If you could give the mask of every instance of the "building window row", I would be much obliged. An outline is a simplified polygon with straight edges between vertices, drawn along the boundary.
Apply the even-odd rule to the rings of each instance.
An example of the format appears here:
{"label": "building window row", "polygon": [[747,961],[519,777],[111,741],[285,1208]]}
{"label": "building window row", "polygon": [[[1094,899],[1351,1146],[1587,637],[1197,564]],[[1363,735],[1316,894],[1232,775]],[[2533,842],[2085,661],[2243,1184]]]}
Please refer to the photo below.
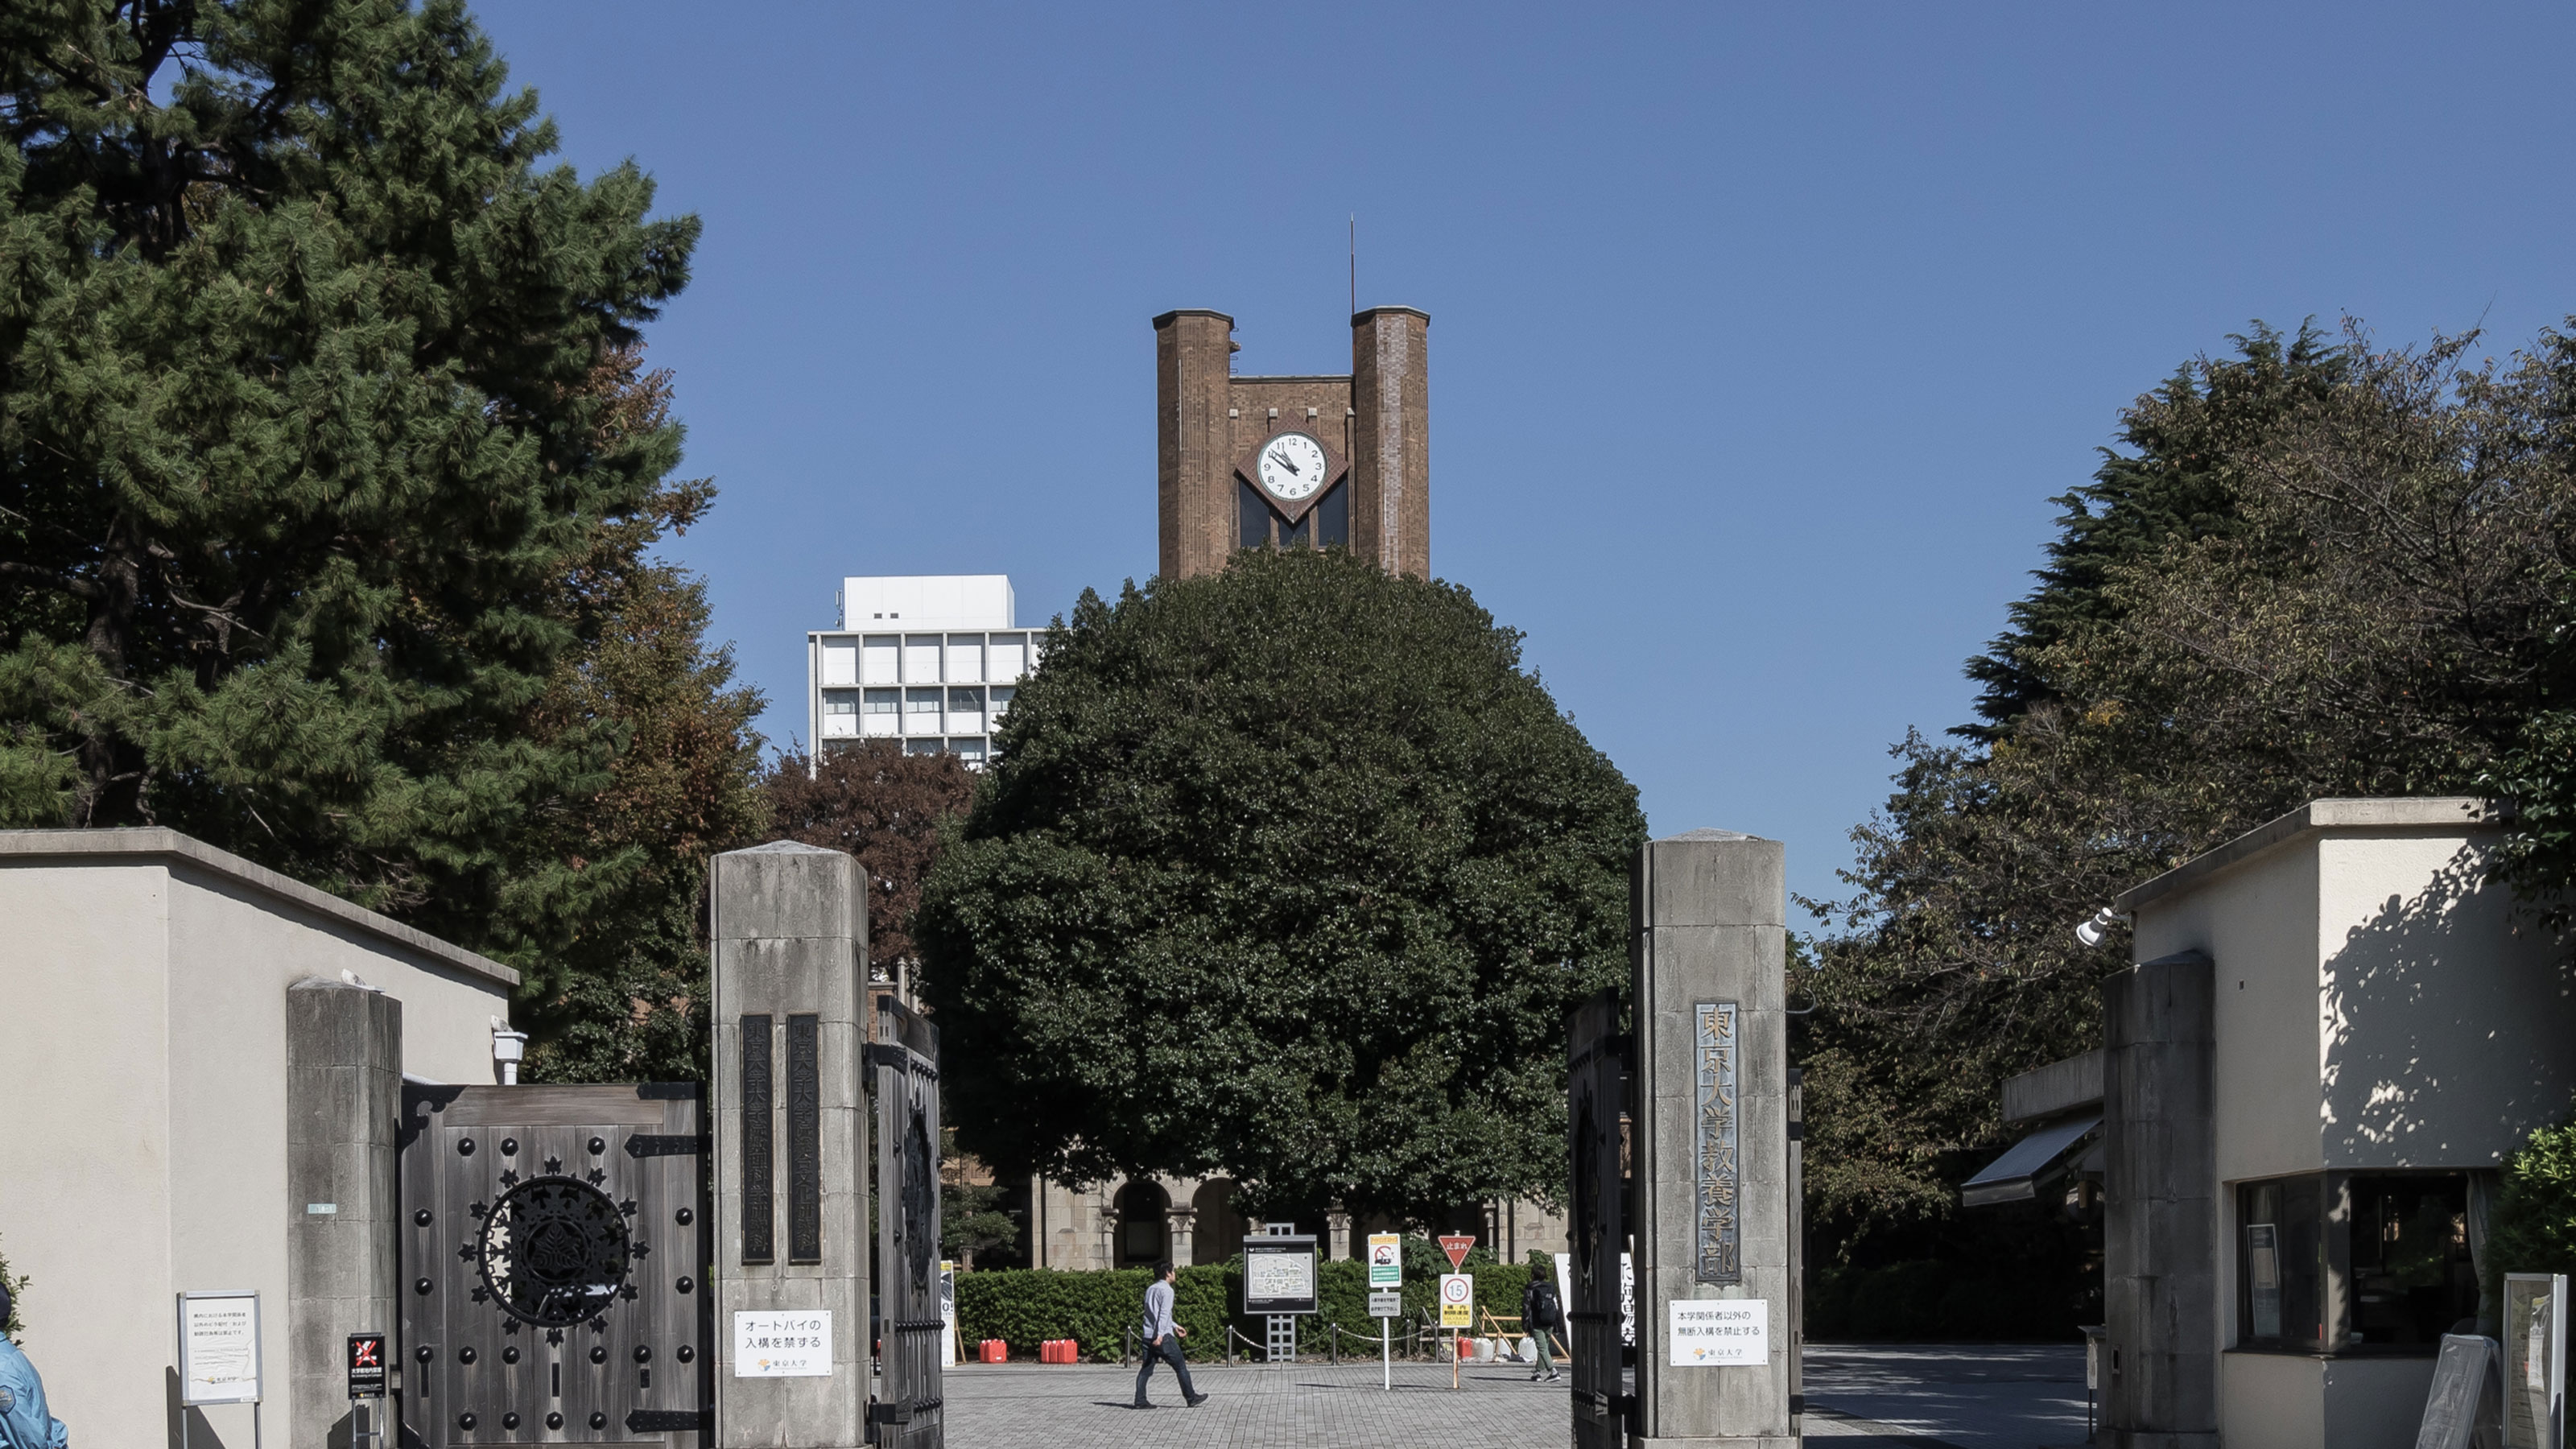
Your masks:
{"label": "building window row", "polygon": [[819,637],[821,682],[824,687],[875,684],[1011,684],[1034,668],[1041,634],[1031,631],[984,633],[823,635]]}
{"label": "building window row", "polygon": [[922,737],[988,733],[997,728],[1017,691],[1015,685],[838,689],[826,688],[822,693],[824,739],[867,737]]}

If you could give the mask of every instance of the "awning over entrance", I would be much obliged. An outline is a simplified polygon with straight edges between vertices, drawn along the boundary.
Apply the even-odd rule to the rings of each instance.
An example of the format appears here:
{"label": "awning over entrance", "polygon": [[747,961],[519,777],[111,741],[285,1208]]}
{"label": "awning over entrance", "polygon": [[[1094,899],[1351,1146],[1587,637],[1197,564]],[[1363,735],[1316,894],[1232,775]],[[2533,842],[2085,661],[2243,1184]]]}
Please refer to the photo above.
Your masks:
{"label": "awning over entrance", "polygon": [[2037,1179],[2055,1167],[2063,1156],[2098,1126],[2102,1118],[2098,1112],[2061,1120],[2030,1133],[1962,1185],[1962,1206],[1979,1206],[2035,1198]]}

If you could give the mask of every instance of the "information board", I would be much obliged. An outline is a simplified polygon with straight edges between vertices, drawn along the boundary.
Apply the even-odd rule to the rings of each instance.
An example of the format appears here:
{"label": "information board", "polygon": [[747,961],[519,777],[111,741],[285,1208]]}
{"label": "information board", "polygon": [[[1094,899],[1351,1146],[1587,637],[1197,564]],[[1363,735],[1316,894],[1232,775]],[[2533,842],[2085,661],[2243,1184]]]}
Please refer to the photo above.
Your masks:
{"label": "information board", "polygon": [[1441,1313],[1440,1328],[1460,1329],[1472,1327],[1473,1275],[1459,1273],[1440,1275],[1438,1295]]}
{"label": "information board", "polygon": [[1677,1299],[1669,1302],[1668,1363],[1677,1367],[1768,1365],[1769,1359],[1766,1299]]}
{"label": "information board", "polygon": [[260,1296],[253,1290],[186,1292],[178,1295],[179,1370],[183,1405],[254,1403],[261,1401]]}
{"label": "information board", "polygon": [[1317,1311],[1317,1275],[1314,1251],[1315,1239],[1310,1235],[1269,1235],[1244,1238],[1245,1270],[1242,1311],[1248,1315],[1310,1314]]}
{"label": "information board", "polygon": [[833,1372],[832,1317],[830,1310],[799,1310],[791,1311],[736,1311],[733,1316],[733,1376],[739,1378],[813,1376],[829,1377]]}
{"label": "information board", "polygon": [[1402,1279],[1401,1238],[1396,1234],[1372,1234],[1367,1238],[1369,1283],[1370,1288],[1400,1288]]}
{"label": "information board", "polygon": [[1392,1319],[1402,1316],[1402,1292],[1398,1289],[1371,1290],[1369,1297],[1369,1313],[1374,1318]]}

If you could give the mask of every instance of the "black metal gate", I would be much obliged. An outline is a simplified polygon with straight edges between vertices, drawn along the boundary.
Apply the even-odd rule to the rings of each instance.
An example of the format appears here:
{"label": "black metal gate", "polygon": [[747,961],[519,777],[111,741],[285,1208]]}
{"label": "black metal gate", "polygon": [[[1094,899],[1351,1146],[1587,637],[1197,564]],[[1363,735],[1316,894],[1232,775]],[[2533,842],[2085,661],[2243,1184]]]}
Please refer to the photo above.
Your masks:
{"label": "black metal gate", "polygon": [[1622,1261],[1629,1244],[1624,1118],[1627,1114],[1630,1038],[1620,1030],[1621,995],[1610,989],[1585,1002],[1573,1016],[1569,1044],[1572,1302],[1568,1306],[1575,1449],[1621,1449],[1629,1403],[1628,1370],[1630,1351],[1623,1336]]}
{"label": "black metal gate", "polygon": [[879,996],[875,1016],[877,1040],[867,1048],[875,1110],[877,1156],[878,1288],[882,1372],[878,1399],[868,1410],[875,1443],[905,1449],[941,1449],[944,1444],[943,1339],[948,1330],[942,1310],[939,1263],[941,1135],[937,1029],[891,996]]}
{"label": "black metal gate", "polygon": [[466,1087],[406,1085],[399,1141],[402,1225],[401,1441],[409,1449],[524,1443],[711,1444],[711,1315],[703,1281],[710,1253],[702,1089],[694,1084]]}

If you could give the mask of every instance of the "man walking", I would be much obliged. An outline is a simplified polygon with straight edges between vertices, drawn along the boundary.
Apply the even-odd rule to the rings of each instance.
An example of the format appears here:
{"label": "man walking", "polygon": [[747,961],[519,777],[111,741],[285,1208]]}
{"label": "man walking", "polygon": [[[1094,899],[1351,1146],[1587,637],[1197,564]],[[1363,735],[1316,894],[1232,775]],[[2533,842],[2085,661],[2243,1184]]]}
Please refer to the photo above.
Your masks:
{"label": "man walking", "polygon": [[[21,1350],[4,1336],[0,1336],[0,1449],[67,1449],[68,1439],[66,1427],[49,1415],[41,1379]],[[0,1282],[0,1324],[6,1324],[13,1308],[6,1285]]]}
{"label": "man walking", "polygon": [[1176,1269],[1168,1259],[1157,1264],[1156,1279],[1145,1291],[1142,1330],[1145,1341],[1143,1361],[1135,1384],[1134,1408],[1142,1409],[1154,1407],[1147,1398],[1147,1385],[1158,1359],[1167,1359],[1189,1407],[1198,1407],[1208,1396],[1196,1392],[1183,1353],[1181,1341],[1187,1334],[1173,1320]]}
{"label": "man walking", "polygon": [[1551,1264],[1545,1268],[1534,1266],[1524,1293],[1522,1319],[1535,1346],[1538,1365],[1529,1377],[1535,1383],[1543,1376],[1551,1382],[1561,1377],[1553,1362],[1551,1334],[1562,1326],[1562,1310]]}

